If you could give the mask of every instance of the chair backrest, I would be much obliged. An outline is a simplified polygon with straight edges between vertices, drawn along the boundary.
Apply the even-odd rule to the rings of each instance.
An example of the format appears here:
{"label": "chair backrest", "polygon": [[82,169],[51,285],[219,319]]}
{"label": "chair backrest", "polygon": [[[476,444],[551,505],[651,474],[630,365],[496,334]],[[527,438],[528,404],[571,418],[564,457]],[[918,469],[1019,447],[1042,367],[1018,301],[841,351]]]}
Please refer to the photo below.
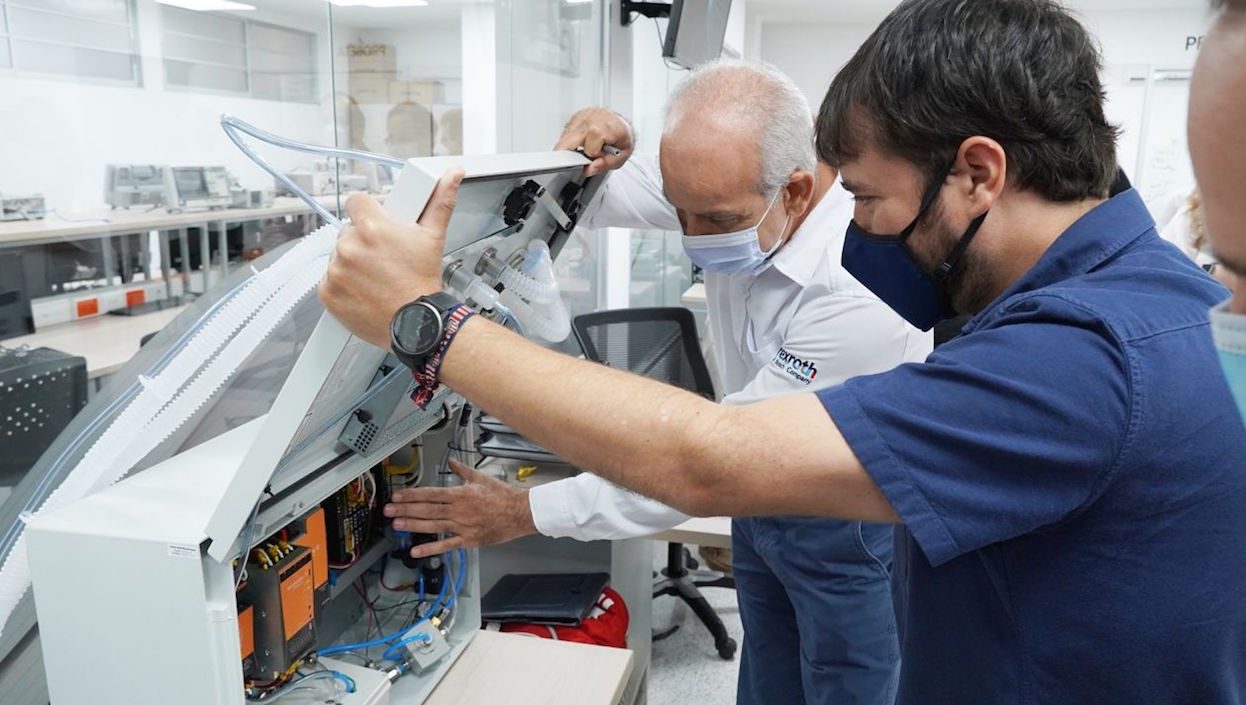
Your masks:
{"label": "chair backrest", "polygon": [[580,315],[573,320],[573,332],[588,359],[686,389],[711,399],[715,397],[707,366],[697,341],[695,321],[691,312],[682,307],[611,310]]}

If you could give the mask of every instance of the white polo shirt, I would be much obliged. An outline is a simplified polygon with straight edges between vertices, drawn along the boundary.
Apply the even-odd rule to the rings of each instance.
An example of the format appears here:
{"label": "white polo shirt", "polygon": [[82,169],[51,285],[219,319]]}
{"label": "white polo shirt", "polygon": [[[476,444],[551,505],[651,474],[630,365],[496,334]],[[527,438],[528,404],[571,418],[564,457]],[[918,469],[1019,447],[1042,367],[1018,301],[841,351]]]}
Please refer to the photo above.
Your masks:
{"label": "white polo shirt", "polygon": [[[812,391],[840,383],[852,377],[883,372],[905,362],[923,362],[932,349],[932,335],[914,329],[843,269],[841,259],[844,238],[853,210],[852,198],[837,181],[760,273],[736,275],[706,273],[707,325],[725,404],[741,404],[786,394]],[[590,540],[629,538],[648,534],[680,524],[689,517],[665,505],[588,474],[533,488],[528,495],[535,526],[542,535]],[[585,227],[647,228],[676,231],[681,228],[673,206],[664,197],[657,156],[637,156],[609,176],[580,222]]]}

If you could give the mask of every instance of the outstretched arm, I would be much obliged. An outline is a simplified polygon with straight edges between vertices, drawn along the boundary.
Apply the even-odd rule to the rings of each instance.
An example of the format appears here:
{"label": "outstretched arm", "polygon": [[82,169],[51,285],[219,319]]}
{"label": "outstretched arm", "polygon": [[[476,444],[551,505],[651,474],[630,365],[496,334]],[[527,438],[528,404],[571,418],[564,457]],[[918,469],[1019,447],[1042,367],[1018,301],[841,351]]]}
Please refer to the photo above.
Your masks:
{"label": "outstretched arm", "polygon": [[[440,375],[443,382],[526,437],[580,467],[692,515],[813,515],[877,521],[897,521],[896,513],[863,468],[816,397],[806,393],[740,407],[725,407],[673,387],[547,350],[479,317],[468,319],[447,351]],[[462,172],[451,172],[442,181],[418,225],[395,223],[373,199],[358,194],[347,201],[353,224],[343,229],[333,261],[318,293],[328,309],[357,336],[383,348],[389,347],[389,321],[400,306],[440,289],[440,266],[447,224],[454,205]]]}

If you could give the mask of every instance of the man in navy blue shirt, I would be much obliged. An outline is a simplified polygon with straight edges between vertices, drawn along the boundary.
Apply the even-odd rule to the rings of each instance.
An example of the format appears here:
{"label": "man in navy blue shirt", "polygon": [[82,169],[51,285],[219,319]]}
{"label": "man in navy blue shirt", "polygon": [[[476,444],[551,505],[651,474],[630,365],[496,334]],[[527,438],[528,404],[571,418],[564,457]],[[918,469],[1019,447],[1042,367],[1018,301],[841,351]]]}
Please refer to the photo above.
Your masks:
{"label": "man in navy blue shirt", "polygon": [[[1246,693],[1246,470],[1241,459],[1246,433],[1215,357],[1206,311],[1227,296],[1223,288],[1160,238],[1138,195],[1116,179],[1115,130],[1104,119],[1099,55],[1089,34],[1054,0],[908,0],[886,19],[836,78],[818,116],[819,149],[859,200],[844,250],[844,266],[910,321],[926,329],[958,312],[973,314],[961,337],[937,350],[926,362],[855,380],[817,395],[795,395],[742,407],[722,407],[672,388],[539,349],[480,317],[469,318],[442,342],[436,377],[527,436],[581,467],[694,515],[812,515],[903,523],[896,558],[902,660],[899,702],[905,705],[1242,703]],[[388,346],[391,315],[406,303],[440,290],[440,256],[460,174],[450,172],[417,226],[395,223],[367,196],[348,202],[355,225],[344,229],[320,298],[357,336]],[[446,489],[400,491],[385,511],[399,529],[452,534],[426,551],[455,548],[459,530],[440,507]]]}

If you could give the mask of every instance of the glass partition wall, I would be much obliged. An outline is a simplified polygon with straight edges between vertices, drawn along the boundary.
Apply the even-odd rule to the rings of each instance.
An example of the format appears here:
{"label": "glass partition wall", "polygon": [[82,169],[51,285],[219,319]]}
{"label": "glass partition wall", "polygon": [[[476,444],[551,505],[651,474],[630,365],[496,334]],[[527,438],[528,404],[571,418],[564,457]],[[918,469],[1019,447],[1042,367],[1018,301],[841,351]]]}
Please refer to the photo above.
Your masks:
{"label": "glass partition wall", "polygon": [[[27,472],[65,427],[76,433],[113,391],[109,377],[135,355],[143,338],[167,327],[185,309],[203,310],[220,292],[209,290],[271,260],[279,248],[321,226],[321,218],[232,145],[219,124],[224,113],[293,140],[383,153],[397,157],[550,150],[571,112],[602,101],[603,0],[432,1],[377,8],[358,0],[0,0],[0,163],[0,352],[0,524],[12,525],[39,480]],[[331,160],[254,143],[254,149],[331,211],[339,212],[347,194],[364,190],[384,200],[396,174],[368,163]],[[32,602],[28,594],[0,638],[0,702],[17,705],[47,703]],[[599,233],[576,231],[555,265],[572,315],[598,309],[605,251]],[[29,366],[45,347],[58,374],[25,398],[21,385],[34,378]],[[240,394],[284,363],[280,354],[230,384]],[[311,316],[293,317],[285,327],[292,342],[304,338]],[[248,418],[267,409],[257,395]],[[579,352],[570,339],[561,349]],[[238,420],[222,417],[222,429]]]}

